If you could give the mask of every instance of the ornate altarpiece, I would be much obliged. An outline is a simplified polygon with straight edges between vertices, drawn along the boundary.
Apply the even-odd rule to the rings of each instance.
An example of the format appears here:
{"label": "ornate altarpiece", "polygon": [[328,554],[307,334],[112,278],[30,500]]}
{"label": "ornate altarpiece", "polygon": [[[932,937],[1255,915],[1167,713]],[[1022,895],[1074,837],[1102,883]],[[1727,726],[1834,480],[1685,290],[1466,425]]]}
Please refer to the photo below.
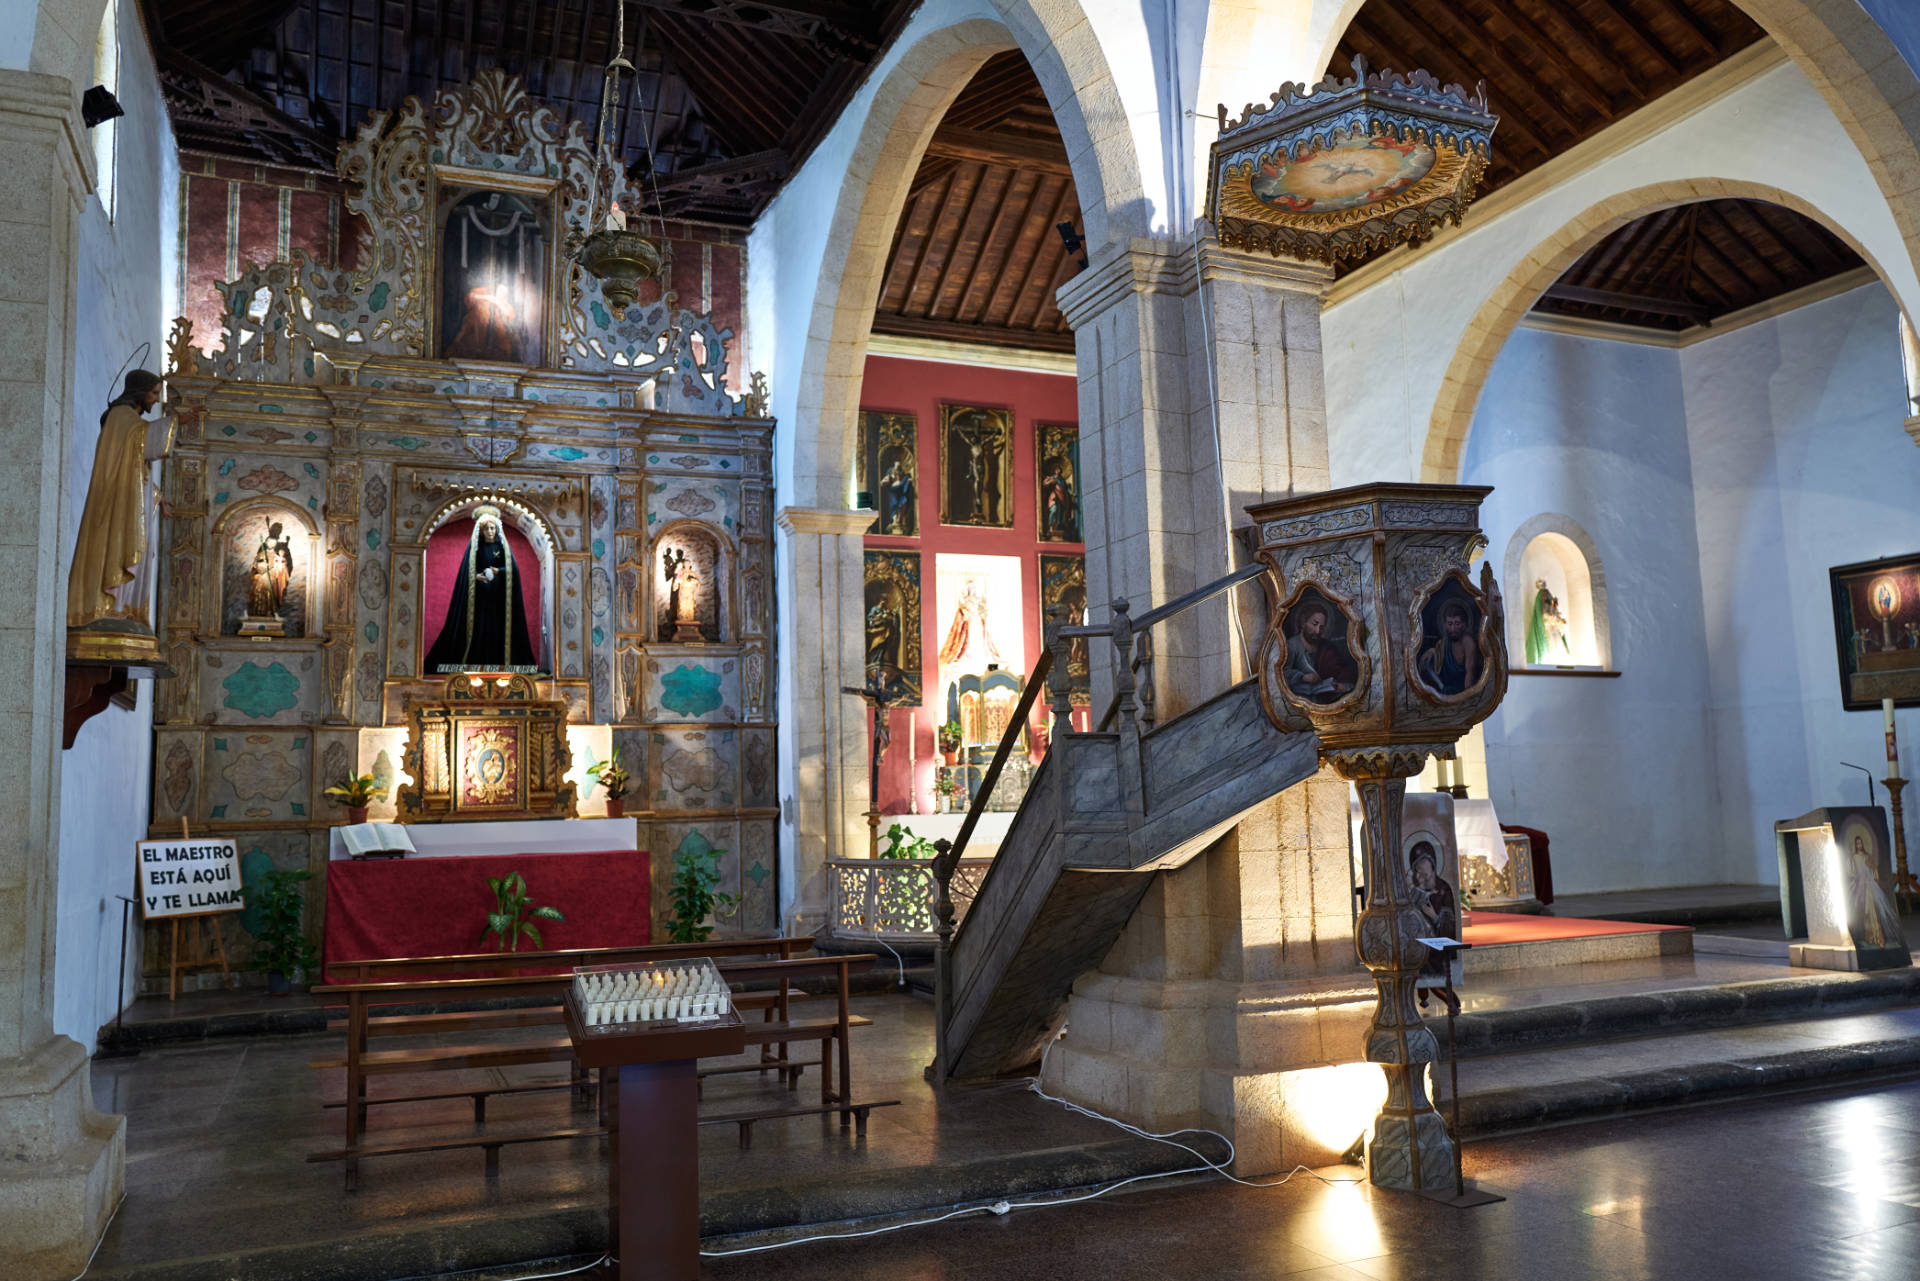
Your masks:
{"label": "ornate altarpiece", "polygon": [[[730,332],[679,306],[671,292],[616,316],[567,253],[582,233],[593,152],[579,122],[562,122],[507,76],[488,70],[472,83],[373,117],[339,155],[350,207],[366,221],[357,271],[316,264],[295,250],[289,261],[252,266],[220,288],[229,305],[215,353],[201,356],[177,324],[169,383],[180,431],[163,480],[173,510],[162,531],[161,643],[179,677],[158,689],[152,829],[237,835],[255,876],[274,866],[324,870],[328,827],[346,817],[322,789],[353,771],[398,784],[408,704],[441,701],[446,678],[420,670],[430,633],[427,544],[436,529],[490,503],[533,547],[542,578],[537,613],[548,669],[531,683],[535,700],[564,705],[573,725],[607,725],[635,786],[626,801],[663,890],[677,851],[721,849],[722,888],[743,897],[742,928],[777,925],[771,606],[771,424],[759,396],[728,392]],[[499,190],[549,213],[541,365],[437,358],[441,190]],[[283,518],[287,531],[315,531],[298,636],[238,636],[223,626],[235,510]],[[658,562],[667,541],[696,535],[712,545],[710,628],[696,641],[659,640]],[[581,787],[580,810],[597,814],[600,792]],[[371,816],[399,817],[392,794]]]}

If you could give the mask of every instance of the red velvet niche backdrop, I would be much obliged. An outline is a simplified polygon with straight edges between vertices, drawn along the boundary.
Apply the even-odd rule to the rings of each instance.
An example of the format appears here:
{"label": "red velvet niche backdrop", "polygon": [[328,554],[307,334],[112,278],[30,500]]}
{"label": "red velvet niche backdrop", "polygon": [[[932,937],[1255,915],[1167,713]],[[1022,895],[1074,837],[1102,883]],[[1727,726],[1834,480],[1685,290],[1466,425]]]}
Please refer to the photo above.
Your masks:
{"label": "red velvet niche backdrop", "polygon": [[[936,567],[941,553],[1018,557],[1021,567],[1024,680],[1042,651],[1039,556],[1084,554],[1084,543],[1040,542],[1036,424],[1078,422],[1077,380],[1070,375],[870,355],[866,362],[861,393],[861,410],[913,414],[916,424],[918,537],[867,535],[865,546],[918,551],[921,558],[921,636],[923,705],[892,710],[893,741],[880,768],[878,807],[885,814],[907,814],[917,792],[917,813],[932,812],[937,728],[945,719],[945,690],[939,686],[939,652],[950,618],[936,591]],[[1012,528],[940,525],[939,429],[941,404],[1012,410],[1014,428],[1011,497]],[[909,754],[915,762],[909,778]]]}
{"label": "red velvet niche backdrop", "polygon": [[[422,619],[423,632],[420,650],[423,662],[442,631],[457,577],[465,558],[474,523],[471,516],[447,523],[430,536],[425,555]],[[550,670],[545,660],[547,642],[544,607],[544,585],[540,571],[541,561],[525,534],[503,519],[502,526],[514,558],[514,574],[521,591],[529,637],[535,649],[535,665],[544,671]]]}

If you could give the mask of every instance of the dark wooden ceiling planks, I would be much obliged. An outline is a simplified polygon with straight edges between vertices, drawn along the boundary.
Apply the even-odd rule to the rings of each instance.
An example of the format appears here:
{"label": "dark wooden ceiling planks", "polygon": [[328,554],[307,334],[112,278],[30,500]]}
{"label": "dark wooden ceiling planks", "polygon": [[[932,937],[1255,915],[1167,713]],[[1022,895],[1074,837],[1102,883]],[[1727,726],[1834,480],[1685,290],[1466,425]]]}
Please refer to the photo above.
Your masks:
{"label": "dark wooden ceiling planks", "polygon": [[[188,149],[236,158],[330,169],[334,148],[370,115],[496,66],[521,77],[532,96],[593,127],[614,32],[615,0],[562,0],[533,4],[510,0],[143,0],[163,65],[175,68],[166,79],[170,111],[193,122],[180,141]],[[627,50],[639,49],[635,75],[624,79],[615,117],[622,152],[666,216],[748,226],[832,123],[881,49],[905,21],[916,0],[627,0]],[[655,154],[650,174],[646,159],[649,138]]]}
{"label": "dark wooden ceiling planks", "polygon": [[1064,145],[1040,86],[1022,55],[1010,50],[989,59],[957,97],[935,133],[915,175],[895,233],[873,323],[874,332],[1070,353],[1073,338],[1054,300],[1054,290],[1077,270],[1054,227],[1061,222],[1082,222]]}
{"label": "dark wooden ceiling planks", "polygon": [[1345,77],[1354,54],[1363,54],[1373,67],[1403,71],[1424,68],[1445,82],[1472,85],[1484,78],[1492,107],[1501,118],[1482,191],[1495,190],[1762,38],[1762,30],[1730,0],[1366,0],[1342,38],[1330,69]]}
{"label": "dark wooden ceiling planks", "polygon": [[1717,199],[1666,208],[1626,224],[1590,248],[1537,300],[1535,312],[1677,332],[1709,323],[1727,315],[1862,267],[1864,262],[1843,240],[1814,220],[1781,206],[1753,200]]}

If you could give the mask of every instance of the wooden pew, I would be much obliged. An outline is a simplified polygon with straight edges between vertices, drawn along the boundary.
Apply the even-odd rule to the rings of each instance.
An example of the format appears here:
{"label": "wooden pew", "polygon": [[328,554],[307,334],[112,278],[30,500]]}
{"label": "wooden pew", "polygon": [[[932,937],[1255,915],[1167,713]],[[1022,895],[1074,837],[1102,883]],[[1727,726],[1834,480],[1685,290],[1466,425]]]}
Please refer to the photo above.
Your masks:
{"label": "wooden pew", "polygon": [[[496,1167],[499,1144],[549,1137],[584,1137],[587,1132],[442,1141],[423,1147],[405,1144],[365,1145],[360,1141],[370,1103],[472,1097],[476,1124],[484,1124],[487,1096],[585,1086],[577,1068],[570,1082],[453,1090],[369,1100],[365,1091],[371,1076],[480,1067],[491,1068],[547,1062],[572,1062],[571,1044],[565,1034],[514,1041],[386,1051],[368,1049],[371,1036],[510,1027],[559,1027],[563,1022],[560,1003],[571,982],[571,971],[555,974],[505,974],[330,984],[314,991],[346,1000],[346,1056],[312,1061],[315,1068],[345,1067],[348,1087],[340,1105],[346,1116],[344,1149],[310,1155],[309,1160],[345,1160],[347,1190],[356,1187],[358,1157],[466,1146],[485,1147],[490,1170]],[[856,1104],[851,1101],[849,1030],[872,1022],[849,1013],[849,975],[872,967],[874,955],[793,958],[774,955],[812,941],[760,939],[671,946],[674,956],[714,955],[730,983],[765,983],[774,990],[738,998],[736,1004],[762,1009],[763,1021],[748,1024],[748,1043],[762,1047],[761,1061],[707,1071],[778,1071],[794,1089],[800,1070],[815,1063],[790,1061],[787,1046],[794,1040],[816,1040],[820,1043],[821,1108],[745,1113],[725,1118],[740,1125],[742,1146],[750,1142],[752,1122],[783,1116],[840,1112],[843,1129],[856,1114],[863,1134],[868,1109],[881,1103]],[[370,1011],[391,1004],[425,1004],[526,995],[554,997],[555,1004],[499,1011],[465,1011],[374,1017]],[[826,978],[834,987],[837,1008],[832,1018],[796,1019],[789,1008],[795,982]],[[528,961],[528,968],[548,968],[571,953],[522,953],[461,959],[477,962],[469,968],[518,969],[513,960]],[[662,959],[651,949],[600,950],[607,963]],[[444,975],[448,958],[408,958],[405,966]],[[770,958],[728,961],[726,955]]]}

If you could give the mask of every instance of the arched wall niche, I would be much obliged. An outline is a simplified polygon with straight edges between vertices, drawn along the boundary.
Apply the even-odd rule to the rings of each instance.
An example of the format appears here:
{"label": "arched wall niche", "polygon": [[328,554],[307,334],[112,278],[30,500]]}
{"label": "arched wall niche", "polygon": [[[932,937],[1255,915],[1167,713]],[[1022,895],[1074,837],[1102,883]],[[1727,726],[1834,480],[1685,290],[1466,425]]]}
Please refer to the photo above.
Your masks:
{"label": "arched wall niche", "polygon": [[1508,617],[1508,647],[1517,670],[1528,655],[1528,637],[1540,582],[1544,581],[1557,602],[1566,624],[1564,652],[1552,647],[1538,662],[1525,665],[1549,670],[1560,667],[1613,670],[1607,586],[1603,565],[1593,538],[1577,523],[1561,514],[1545,513],[1525,521],[1509,540],[1502,568]]}
{"label": "arched wall niche", "polygon": [[[538,566],[540,578],[538,602],[525,600],[530,631],[537,631],[542,679],[551,679],[555,666],[555,639],[559,635],[556,551],[560,543],[549,516],[522,498],[496,494],[467,494],[441,505],[426,524],[421,540],[421,571],[417,579],[417,599],[411,602],[417,630],[416,660],[421,666],[443,627],[446,598],[436,596],[432,585],[436,580],[435,536],[447,527],[471,519],[476,508],[494,506],[500,511],[512,547],[516,533],[523,540]],[[414,672],[430,679],[435,674]]]}
{"label": "arched wall niche", "polygon": [[296,639],[319,634],[325,576],[322,571],[323,549],[321,531],[307,511],[277,498],[261,497],[236,503],[223,512],[213,526],[210,543],[220,557],[220,592],[206,594],[202,626],[206,635],[238,636],[247,613],[247,596],[253,559],[262,548],[285,542],[292,562],[280,613],[286,638]]}
{"label": "arched wall niche", "polygon": [[[652,542],[649,613],[652,641],[661,644],[684,643],[719,643],[730,639],[738,632],[732,590],[735,579],[731,541],[717,528],[697,519],[684,519],[665,526]],[[670,562],[682,555],[697,580],[697,600],[685,625],[675,611],[677,601]],[[687,627],[698,628],[697,637]]]}

